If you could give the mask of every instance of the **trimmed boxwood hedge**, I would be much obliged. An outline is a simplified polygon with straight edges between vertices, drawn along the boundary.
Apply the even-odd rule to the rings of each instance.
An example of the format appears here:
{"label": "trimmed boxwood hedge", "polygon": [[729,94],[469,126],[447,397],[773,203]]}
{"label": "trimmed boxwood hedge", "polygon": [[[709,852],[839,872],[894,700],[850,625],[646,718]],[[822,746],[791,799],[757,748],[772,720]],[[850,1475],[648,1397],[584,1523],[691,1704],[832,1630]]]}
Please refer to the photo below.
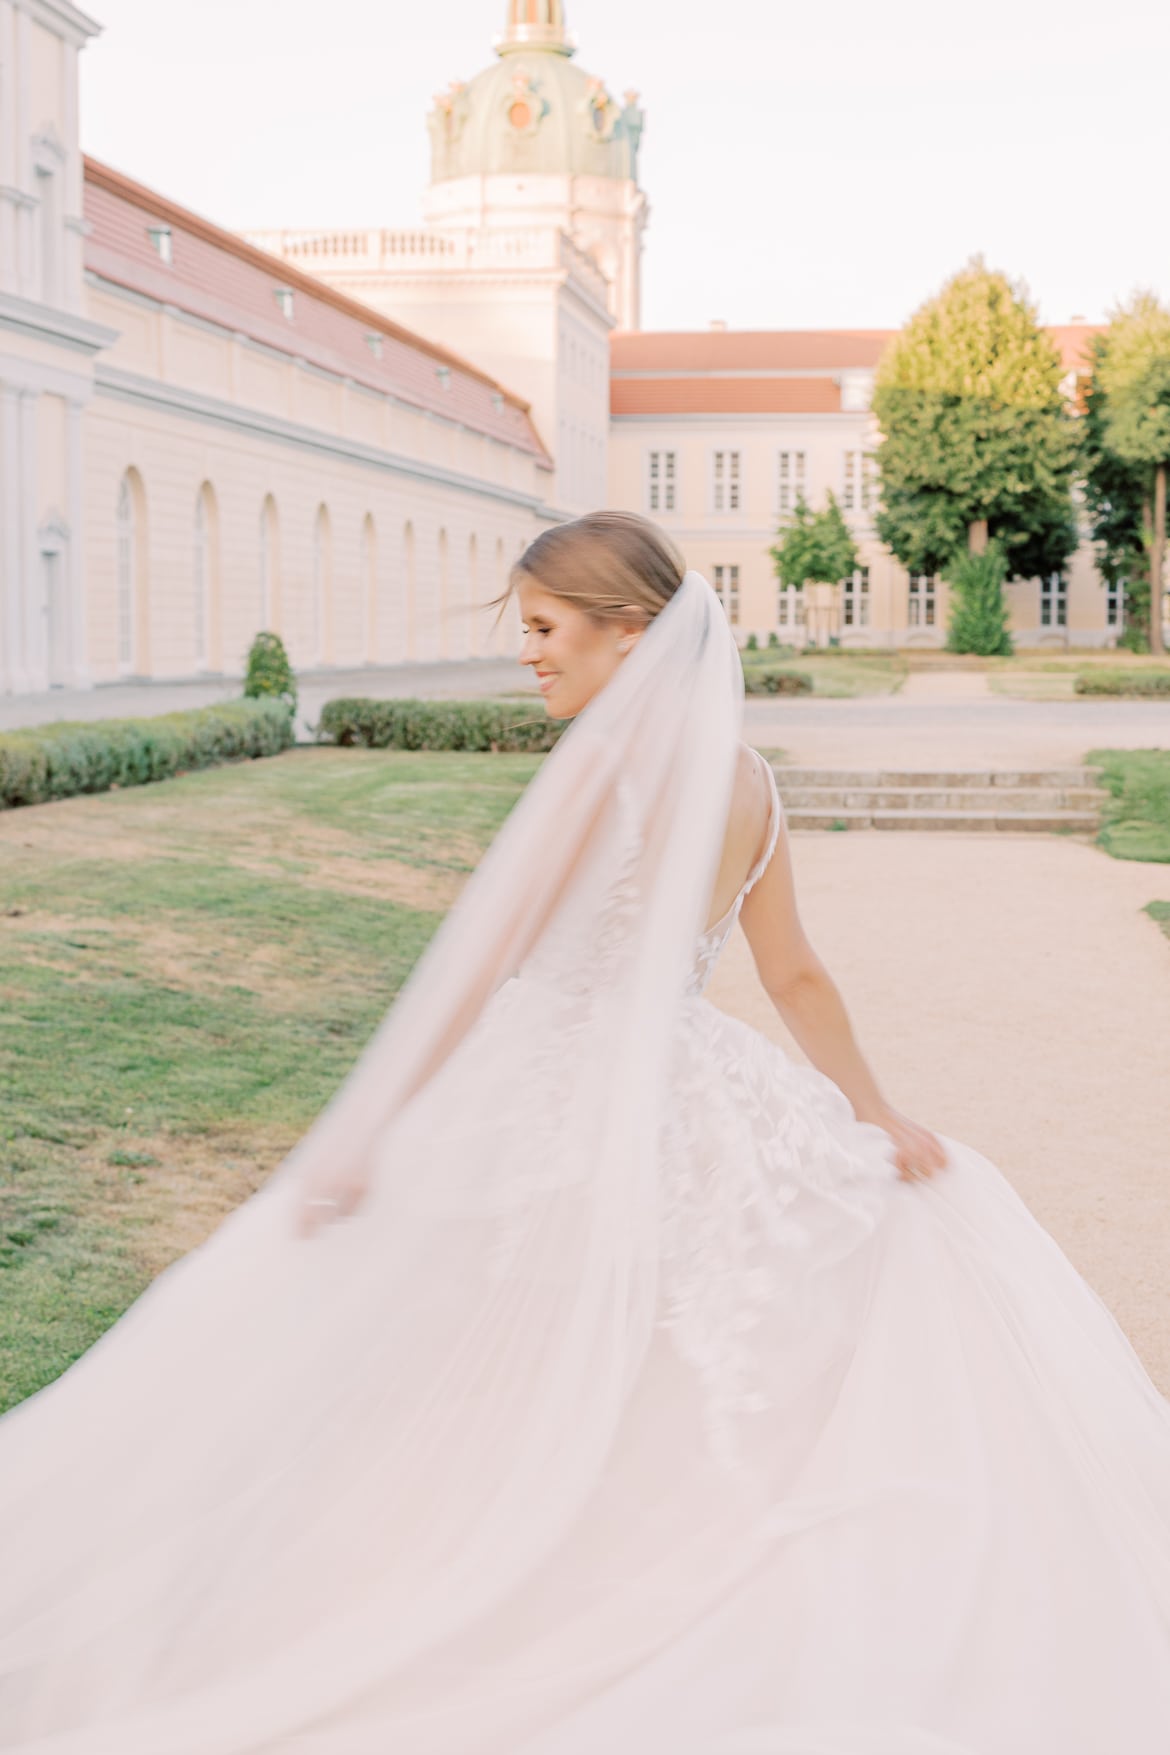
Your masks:
{"label": "trimmed boxwood hedge", "polygon": [[812,677],[805,672],[777,669],[760,670],[753,667],[745,667],[744,680],[745,692],[749,694],[800,694],[812,692],[814,687]]}
{"label": "trimmed boxwood hedge", "polygon": [[162,780],[186,770],[279,753],[293,744],[292,718],[287,706],[276,700],[240,701],[142,719],[63,722],[0,733],[0,809]]}
{"label": "trimmed boxwood hedge", "polygon": [[1077,694],[1119,697],[1170,697],[1170,670],[1114,670],[1088,671],[1075,675],[1074,690]]}
{"label": "trimmed boxwood hedge", "polygon": [[484,700],[448,701],[443,700],[341,698],[325,703],[317,728],[317,741],[364,748],[445,751],[542,752],[551,749],[569,722],[550,719],[540,704]]}

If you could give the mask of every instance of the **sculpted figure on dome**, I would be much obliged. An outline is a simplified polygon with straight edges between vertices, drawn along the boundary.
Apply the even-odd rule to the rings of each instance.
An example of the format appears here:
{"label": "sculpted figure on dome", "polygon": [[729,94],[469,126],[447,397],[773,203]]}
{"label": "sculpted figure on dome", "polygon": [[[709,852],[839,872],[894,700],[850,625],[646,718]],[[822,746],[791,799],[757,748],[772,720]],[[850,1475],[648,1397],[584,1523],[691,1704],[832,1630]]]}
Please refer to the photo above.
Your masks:
{"label": "sculpted figure on dome", "polygon": [[457,144],[469,115],[470,108],[467,83],[459,80],[452,80],[447,90],[436,94],[427,121],[435,164],[439,163],[446,151]]}
{"label": "sculpted figure on dome", "polygon": [[618,106],[605,87],[604,81],[596,76],[588,80],[585,96],[580,107],[584,115],[591,135],[596,139],[608,141],[612,136],[621,114]]}
{"label": "sculpted figure on dome", "polygon": [[549,104],[541,93],[540,82],[527,66],[519,65],[512,70],[510,89],[504,96],[504,108],[510,128],[518,134],[529,135],[534,134],[549,109]]}

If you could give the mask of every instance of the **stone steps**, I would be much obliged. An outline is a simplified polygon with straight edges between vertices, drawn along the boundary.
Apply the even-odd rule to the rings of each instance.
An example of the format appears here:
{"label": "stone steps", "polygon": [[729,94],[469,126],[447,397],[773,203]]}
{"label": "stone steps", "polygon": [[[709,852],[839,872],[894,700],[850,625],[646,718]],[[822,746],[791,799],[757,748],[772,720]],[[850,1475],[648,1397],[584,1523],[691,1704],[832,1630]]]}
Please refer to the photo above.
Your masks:
{"label": "stone steps", "polygon": [[774,771],[781,786],[854,786],[867,787],[876,786],[909,787],[913,786],[1001,788],[1032,787],[1097,787],[1100,770],[1085,766],[1056,769],[997,770],[983,769],[875,770],[811,768],[775,763]]}
{"label": "stone steps", "polygon": [[1100,824],[1101,805],[1107,794],[1097,785],[1098,771],[1090,768],[1034,770],[946,770],[878,771],[815,769],[778,766],[774,769],[790,829],[841,829],[1054,832],[1095,834]]}

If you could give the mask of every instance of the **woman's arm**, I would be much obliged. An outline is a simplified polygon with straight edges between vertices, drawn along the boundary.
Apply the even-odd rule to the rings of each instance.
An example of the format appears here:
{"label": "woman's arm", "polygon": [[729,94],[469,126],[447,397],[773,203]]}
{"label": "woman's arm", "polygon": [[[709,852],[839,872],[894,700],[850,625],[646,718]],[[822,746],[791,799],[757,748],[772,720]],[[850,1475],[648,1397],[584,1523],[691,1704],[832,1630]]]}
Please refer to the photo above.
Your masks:
{"label": "woman's arm", "polygon": [[889,1134],[895,1146],[895,1163],[903,1177],[928,1176],[947,1163],[944,1147],[933,1133],[896,1111],[883,1096],[855,1038],[841,994],[805,934],[798,914],[788,840],[782,824],[775,851],[763,874],[745,898],[740,917],[763,986],[792,1035],[814,1066],[841,1088],[859,1120],[876,1124]]}

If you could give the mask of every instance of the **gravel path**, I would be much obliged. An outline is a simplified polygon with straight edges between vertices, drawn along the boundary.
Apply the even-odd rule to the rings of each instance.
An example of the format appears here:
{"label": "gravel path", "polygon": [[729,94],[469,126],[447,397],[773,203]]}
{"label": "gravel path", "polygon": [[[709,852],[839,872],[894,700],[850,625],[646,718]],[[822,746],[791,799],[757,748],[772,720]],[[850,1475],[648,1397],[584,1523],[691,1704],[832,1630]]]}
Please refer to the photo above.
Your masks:
{"label": "gravel path", "polygon": [[[1040,836],[838,834],[809,832],[791,837],[802,917],[846,998],[860,1041],[891,1101],[915,1118],[977,1148],[997,1163],[1119,1320],[1164,1393],[1170,1391],[1170,943],[1142,908],[1153,899],[1170,900],[1170,866],[1115,861],[1088,845]],[[758,983],[746,941],[737,928],[712,981],[709,998],[798,1054]]]}
{"label": "gravel path", "polygon": [[1089,699],[1065,702],[1036,702],[943,690],[845,700],[749,701],[745,708],[745,737],[759,748],[780,747],[791,762],[807,767],[900,768],[1017,768],[1079,765],[1093,748],[1170,748],[1170,703],[1134,700]]}

